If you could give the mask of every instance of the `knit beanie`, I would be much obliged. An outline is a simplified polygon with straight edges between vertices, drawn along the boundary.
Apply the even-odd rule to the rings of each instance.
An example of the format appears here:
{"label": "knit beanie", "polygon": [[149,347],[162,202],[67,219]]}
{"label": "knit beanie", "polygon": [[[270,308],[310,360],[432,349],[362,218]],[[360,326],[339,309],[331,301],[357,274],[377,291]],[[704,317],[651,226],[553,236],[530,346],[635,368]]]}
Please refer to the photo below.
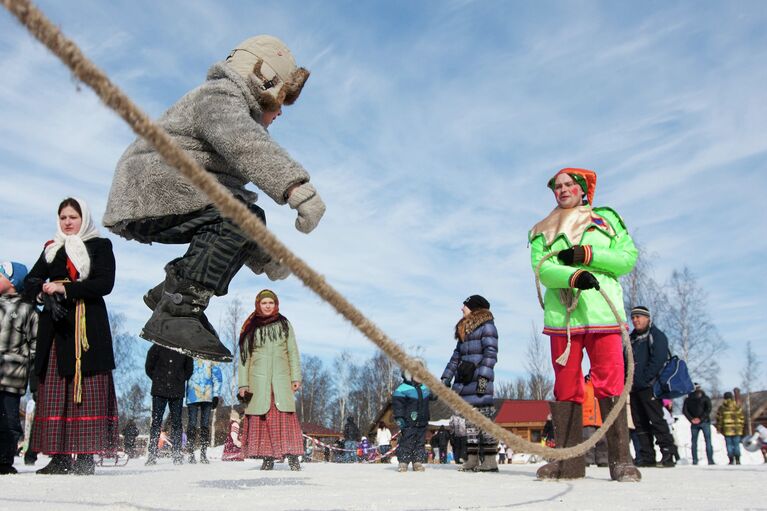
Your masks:
{"label": "knit beanie", "polygon": [[651,314],[648,308],[644,306],[636,306],[631,309],[630,317],[631,316],[643,316],[649,318],[651,318]]}
{"label": "knit beanie", "polygon": [[490,309],[490,304],[485,298],[480,295],[472,295],[464,300],[463,304],[472,311],[480,309]]}
{"label": "knit beanie", "polygon": [[309,71],[304,68],[297,67],[295,60],[289,48],[278,38],[268,35],[259,35],[248,39],[238,44],[226,59],[226,63],[240,75],[251,82],[259,92],[259,102],[264,109],[272,111],[276,110],[284,104],[291,105],[296,101],[309,75]]}
{"label": "knit beanie", "polygon": [[0,274],[10,281],[18,293],[21,292],[24,286],[24,280],[28,272],[27,267],[22,263],[7,261],[0,262]]}

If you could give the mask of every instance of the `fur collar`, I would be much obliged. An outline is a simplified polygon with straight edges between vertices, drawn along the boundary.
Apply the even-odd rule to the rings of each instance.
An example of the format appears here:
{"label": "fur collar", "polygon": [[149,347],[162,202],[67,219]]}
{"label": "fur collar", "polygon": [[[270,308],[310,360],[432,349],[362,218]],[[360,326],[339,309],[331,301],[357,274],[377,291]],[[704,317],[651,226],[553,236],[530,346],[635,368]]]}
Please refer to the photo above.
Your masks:
{"label": "fur collar", "polygon": [[479,309],[471,312],[468,316],[463,318],[456,324],[455,331],[455,337],[457,340],[464,341],[467,335],[485,323],[493,320],[494,318],[489,309]]}

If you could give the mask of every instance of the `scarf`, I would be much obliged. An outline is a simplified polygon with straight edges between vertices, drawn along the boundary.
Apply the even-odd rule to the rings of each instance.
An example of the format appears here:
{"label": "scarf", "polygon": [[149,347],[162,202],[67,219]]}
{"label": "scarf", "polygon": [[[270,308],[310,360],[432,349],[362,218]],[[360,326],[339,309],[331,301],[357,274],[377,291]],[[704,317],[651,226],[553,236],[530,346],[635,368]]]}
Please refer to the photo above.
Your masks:
{"label": "scarf", "polygon": [[469,334],[477,328],[485,323],[494,319],[492,313],[487,309],[479,309],[472,312],[467,316],[459,320],[455,328],[455,339],[463,342],[468,334]]}
{"label": "scarf", "polygon": [[[279,313],[279,300],[275,293],[269,290],[263,290],[257,296],[255,302],[255,309],[249,316],[244,323],[239,336],[239,344],[241,360],[244,362],[255,347],[263,346],[267,342],[276,342],[288,336],[289,330],[289,324],[287,318]],[[260,303],[262,299],[269,297],[273,299],[275,303],[275,309],[271,315],[265,315],[261,309]]]}
{"label": "scarf", "polygon": [[84,280],[89,277],[91,262],[84,242],[100,236],[85,200],[74,198],[80,206],[82,213],[82,223],[79,232],[73,235],[68,235],[64,234],[58,221],[57,222],[57,232],[52,242],[47,244],[44,251],[46,262],[51,263],[59,249],[64,247],[69,259],[67,263],[68,268],[71,278],[74,273],[70,266],[70,262],[78,274],[77,280]]}

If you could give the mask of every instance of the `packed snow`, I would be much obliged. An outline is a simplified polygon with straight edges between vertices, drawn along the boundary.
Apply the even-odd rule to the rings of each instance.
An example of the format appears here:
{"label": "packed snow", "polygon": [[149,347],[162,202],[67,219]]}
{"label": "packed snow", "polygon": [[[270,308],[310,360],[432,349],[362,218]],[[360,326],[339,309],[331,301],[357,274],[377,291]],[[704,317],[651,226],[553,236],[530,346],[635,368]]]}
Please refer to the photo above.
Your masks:
{"label": "packed snow", "polygon": [[[156,466],[144,467],[144,458],[132,459],[123,467],[97,467],[95,476],[43,476],[32,473],[48,461],[43,455],[34,467],[25,467],[18,457],[16,464],[20,474],[0,477],[0,510],[86,510],[104,506],[108,509],[149,511],[172,510],[194,511],[233,510],[469,510],[526,509],[597,510],[691,509],[703,510],[766,509],[762,490],[767,474],[767,465],[759,452],[752,453],[742,450],[742,466],[728,466],[722,436],[714,435],[716,466],[706,465],[702,437],[698,440],[702,463],[694,467],[684,458],[676,468],[642,468],[643,481],[639,483],[618,483],[610,481],[607,468],[588,467],[585,480],[541,483],[535,479],[535,471],[541,465],[529,463],[500,465],[500,473],[460,473],[455,465],[428,465],[424,473],[397,473],[395,464],[364,464],[304,463],[300,472],[291,472],[286,463],[279,463],[272,472],[260,471],[260,459],[241,462],[220,462],[221,448],[210,449],[211,464],[174,466],[169,458],[160,459]],[[689,454],[689,425],[682,416],[676,426],[680,452]]]}

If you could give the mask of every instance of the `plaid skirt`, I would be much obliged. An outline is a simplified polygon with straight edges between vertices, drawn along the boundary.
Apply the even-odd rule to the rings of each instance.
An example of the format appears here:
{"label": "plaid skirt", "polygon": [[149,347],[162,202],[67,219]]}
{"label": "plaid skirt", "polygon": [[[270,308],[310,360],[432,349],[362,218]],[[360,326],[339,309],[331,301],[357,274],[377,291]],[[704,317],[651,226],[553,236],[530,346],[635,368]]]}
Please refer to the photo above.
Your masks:
{"label": "plaid skirt", "polygon": [[73,391],[73,377],[62,378],[58,374],[54,342],[50,351],[45,377],[39,382],[38,399],[32,432],[32,450],[48,455],[59,454],[94,454],[114,451],[119,444],[118,419],[116,395],[111,371],[82,376],[82,402],[75,405]]}
{"label": "plaid skirt", "polygon": [[304,453],[301,428],[295,412],[283,412],[278,410],[275,405],[273,396],[270,407],[266,415],[246,415],[243,421],[243,426],[241,432],[242,456],[252,458],[261,458],[265,457],[280,458],[286,455],[300,455]]}

